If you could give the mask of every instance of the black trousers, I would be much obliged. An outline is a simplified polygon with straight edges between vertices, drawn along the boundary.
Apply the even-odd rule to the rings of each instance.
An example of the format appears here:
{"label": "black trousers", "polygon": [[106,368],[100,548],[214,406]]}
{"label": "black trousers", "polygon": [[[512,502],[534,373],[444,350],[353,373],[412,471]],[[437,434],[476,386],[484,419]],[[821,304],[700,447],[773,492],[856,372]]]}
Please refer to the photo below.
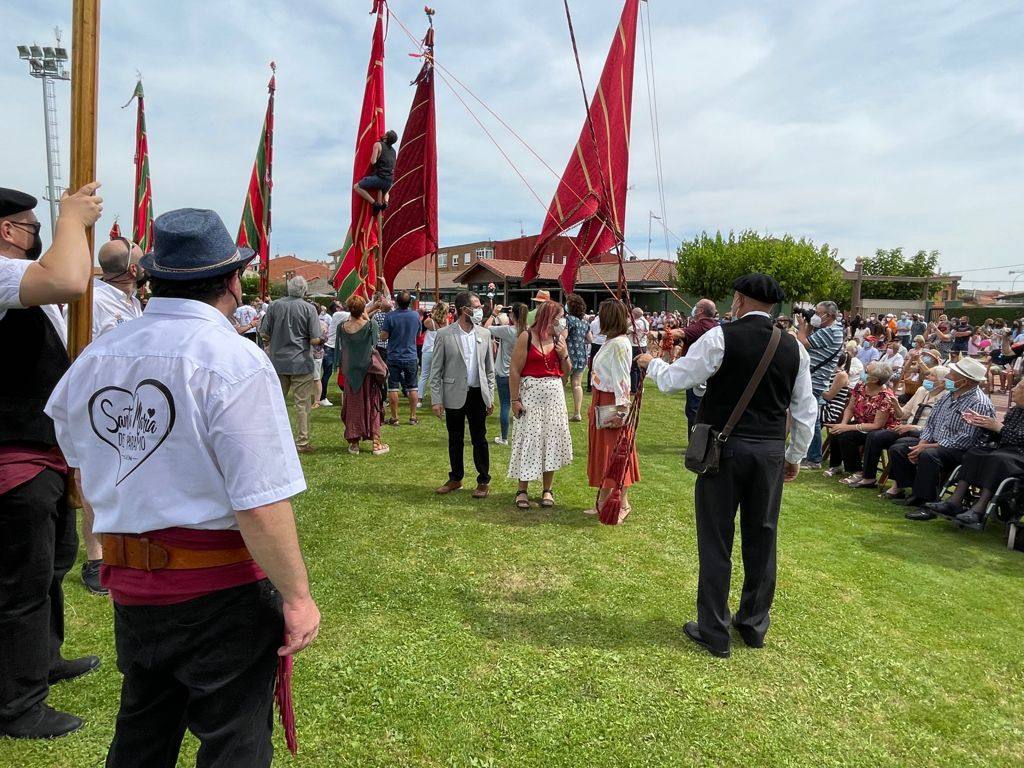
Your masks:
{"label": "black trousers", "polygon": [[1024,455],[1016,451],[985,447],[978,447],[966,451],[962,458],[958,481],[965,481],[984,490],[994,492],[1002,481],[1010,477],[1024,476]]}
{"label": "black trousers", "polygon": [[728,604],[736,513],[739,508],[744,581],[735,622],[762,638],[768,631],[776,583],[776,552],[777,526],[782,498],[785,446],[783,441],[750,441],[732,436],[722,451],[719,473],[712,477],[697,477],[695,499],[699,571],[697,595],[697,621],[703,638],[716,648],[728,648],[730,613]]}
{"label": "black trousers", "polygon": [[591,343],[590,356],[588,363],[588,368],[586,384],[586,392],[592,392],[592,370],[594,358],[602,346],[601,344]]}
{"label": "black trousers", "polygon": [[196,760],[196,768],[260,768],[272,765],[273,696],[278,649],[283,642],[284,628],[281,598],[268,579],[252,584],[226,589],[186,602],[163,606],[115,606],[114,628],[118,667],[124,677],[114,736],[106,761],[107,768],[174,768],[186,727],[201,741]]}
{"label": "black trousers", "polygon": [[630,384],[631,388],[630,393],[635,394],[639,385],[640,377],[640,370],[635,361],[642,351],[641,347],[633,345],[631,349],[632,360],[630,370]]}
{"label": "black trousers", "polygon": [[893,430],[884,430],[880,429],[869,432],[865,441],[863,457],[863,475],[865,479],[873,480],[877,478],[878,469],[883,451],[890,448],[901,436]]}
{"label": "black trousers", "polygon": [[62,580],[74,563],[78,546],[75,512],[67,507],[65,476],[46,468],[33,479],[0,496],[0,720],[15,719],[48,696],[48,671],[58,658],[64,637],[64,607]]}
{"label": "black trousers", "polygon": [[696,421],[698,410],[701,404],[702,396],[697,394],[693,388],[686,390],[686,402],[685,411],[687,422],[688,433],[691,432]]}
{"label": "black trousers", "polygon": [[945,482],[953,468],[961,463],[964,451],[940,446],[924,450],[918,457],[916,465],[909,460],[909,451],[918,443],[918,438],[901,438],[889,449],[890,465],[890,475],[898,487],[912,489],[912,495],[925,502],[937,500],[941,485]]}
{"label": "black trousers", "polygon": [[478,485],[490,483],[489,464],[489,448],[486,435],[486,423],[487,409],[482,397],[481,391],[478,387],[468,389],[466,401],[463,407],[459,409],[445,408],[445,421],[448,434],[448,444],[450,467],[449,479],[460,483],[464,476],[464,444],[465,426],[468,421]]}
{"label": "black trousers", "polygon": [[846,471],[852,473],[861,471],[862,461],[860,450],[865,444],[868,433],[854,430],[831,435],[830,454],[830,467],[838,467],[841,463]]}

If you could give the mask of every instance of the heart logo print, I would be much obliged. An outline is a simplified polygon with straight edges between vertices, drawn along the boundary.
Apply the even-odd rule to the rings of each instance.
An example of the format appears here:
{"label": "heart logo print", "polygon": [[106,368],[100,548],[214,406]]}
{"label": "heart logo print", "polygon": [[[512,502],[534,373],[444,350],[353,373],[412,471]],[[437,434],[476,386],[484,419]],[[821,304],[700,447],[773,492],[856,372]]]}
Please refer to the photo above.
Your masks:
{"label": "heart logo print", "polygon": [[175,417],[175,407],[170,391],[163,383],[153,379],[147,379],[140,382],[133,391],[111,385],[95,392],[89,400],[88,408],[91,425],[95,434],[118,452],[119,462],[116,485],[122,482],[154,453],[166,439],[174,425]]}

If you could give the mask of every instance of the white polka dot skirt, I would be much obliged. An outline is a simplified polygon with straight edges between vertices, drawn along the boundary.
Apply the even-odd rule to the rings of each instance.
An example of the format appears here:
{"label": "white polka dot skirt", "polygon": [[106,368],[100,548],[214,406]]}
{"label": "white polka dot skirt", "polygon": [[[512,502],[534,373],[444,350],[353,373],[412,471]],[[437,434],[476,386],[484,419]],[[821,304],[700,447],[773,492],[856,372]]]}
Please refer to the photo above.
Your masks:
{"label": "white polka dot skirt", "polygon": [[512,420],[511,451],[508,473],[509,478],[522,481],[539,480],[544,472],[555,471],[572,463],[573,459],[572,441],[568,421],[565,397],[561,379],[556,377],[537,378],[524,377],[520,387],[520,398],[525,411],[521,418]]}

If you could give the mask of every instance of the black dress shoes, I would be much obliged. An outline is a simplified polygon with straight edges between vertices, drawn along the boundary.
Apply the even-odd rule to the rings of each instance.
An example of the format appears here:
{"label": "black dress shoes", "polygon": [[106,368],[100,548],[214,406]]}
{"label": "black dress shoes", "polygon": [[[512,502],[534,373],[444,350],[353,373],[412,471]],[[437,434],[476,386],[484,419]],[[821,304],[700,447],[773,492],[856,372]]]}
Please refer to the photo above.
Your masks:
{"label": "black dress shoes", "polygon": [[924,508],[917,508],[907,512],[904,516],[906,519],[916,521],[926,521],[934,519],[937,515],[933,512]]}
{"label": "black dress shoes", "polygon": [[921,507],[927,504],[925,500],[917,496],[911,495],[904,500],[903,505],[910,507]]}
{"label": "black dress shoes", "polygon": [[81,575],[82,580],[89,592],[98,595],[106,595],[110,592],[100,584],[100,572],[101,560],[88,560],[82,564]]}
{"label": "black dress shoes", "polygon": [[729,647],[721,648],[717,648],[709,644],[702,636],[696,622],[692,621],[683,626],[684,632],[689,639],[713,656],[721,658],[729,658],[731,654]]}
{"label": "black dress shoes", "polygon": [[941,515],[950,516],[956,516],[965,511],[965,507],[959,504],[954,503],[950,501],[943,501],[939,502],[932,502],[924,505],[926,509]]}
{"label": "black dress shoes", "polygon": [[51,667],[48,676],[49,685],[54,685],[63,681],[71,680],[87,674],[99,668],[101,662],[99,657],[92,655],[70,660],[61,659]]}
{"label": "black dress shoes", "polygon": [[982,516],[972,510],[968,509],[955,516],[956,521],[961,524],[973,528],[980,529],[983,521]]}
{"label": "black dress shoes", "polygon": [[14,720],[0,721],[0,736],[22,739],[51,739],[60,737],[80,729],[84,724],[83,720],[70,714],[58,711],[47,705],[41,703],[36,705]]}
{"label": "black dress shoes", "polygon": [[764,638],[760,636],[748,627],[736,623],[735,618],[731,622],[732,628],[737,632],[745,645],[750,648],[759,649],[764,648]]}

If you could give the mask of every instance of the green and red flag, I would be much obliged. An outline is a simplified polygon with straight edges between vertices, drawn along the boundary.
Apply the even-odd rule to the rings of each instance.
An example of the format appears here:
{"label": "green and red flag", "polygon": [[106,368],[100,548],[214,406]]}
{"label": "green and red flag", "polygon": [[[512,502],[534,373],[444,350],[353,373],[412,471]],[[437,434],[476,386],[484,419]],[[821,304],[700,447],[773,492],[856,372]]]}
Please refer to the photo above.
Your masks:
{"label": "green and red flag", "polygon": [[575,226],[582,225],[573,240],[575,246],[567,258],[560,279],[564,292],[572,292],[580,263],[615,248],[623,238],[626,199],[636,34],[639,0],[626,0],[599,82],[590,103],[587,118],[558,185],[531,255],[524,269],[522,283],[526,284],[537,277],[540,264],[554,239]]}
{"label": "green and red flag", "polygon": [[[343,256],[340,267],[332,280],[340,300],[344,301],[355,293],[369,299],[374,294],[377,278],[374,250],[379,246],[377,221],[373,214],[371,205],[352,191],[351,223],[342,248]],[[374,145],[385,133],[384,66],[384,15],[387,9],[386,0],[373,0],[372,12],[377,16],[373,34],[364,95],[357,133],[353,172],[353,185],[370,173],[371,157]]]}
{"label": "green and red flag", "polygon": [[136,144],[134,157],[135,173],[132,239],[144,253],[151,249],[152,242],[153,208],[148,151],[148,138],[145,119],[144,92],[142,83],[139,79],[132,97],[125,106],[126,108],[133,100],[137,102]]}
{"label": "green and red flag", "polygon": [[274,107],[276,65],[271,61],[272,74],[268,86],[269,97],[262,131],[249,183],[236,242],[237,246],[250,248],[258,254],[259,276],[259,295],[266,296],[268,289],[269,253],[271,226],[271,209]]}

